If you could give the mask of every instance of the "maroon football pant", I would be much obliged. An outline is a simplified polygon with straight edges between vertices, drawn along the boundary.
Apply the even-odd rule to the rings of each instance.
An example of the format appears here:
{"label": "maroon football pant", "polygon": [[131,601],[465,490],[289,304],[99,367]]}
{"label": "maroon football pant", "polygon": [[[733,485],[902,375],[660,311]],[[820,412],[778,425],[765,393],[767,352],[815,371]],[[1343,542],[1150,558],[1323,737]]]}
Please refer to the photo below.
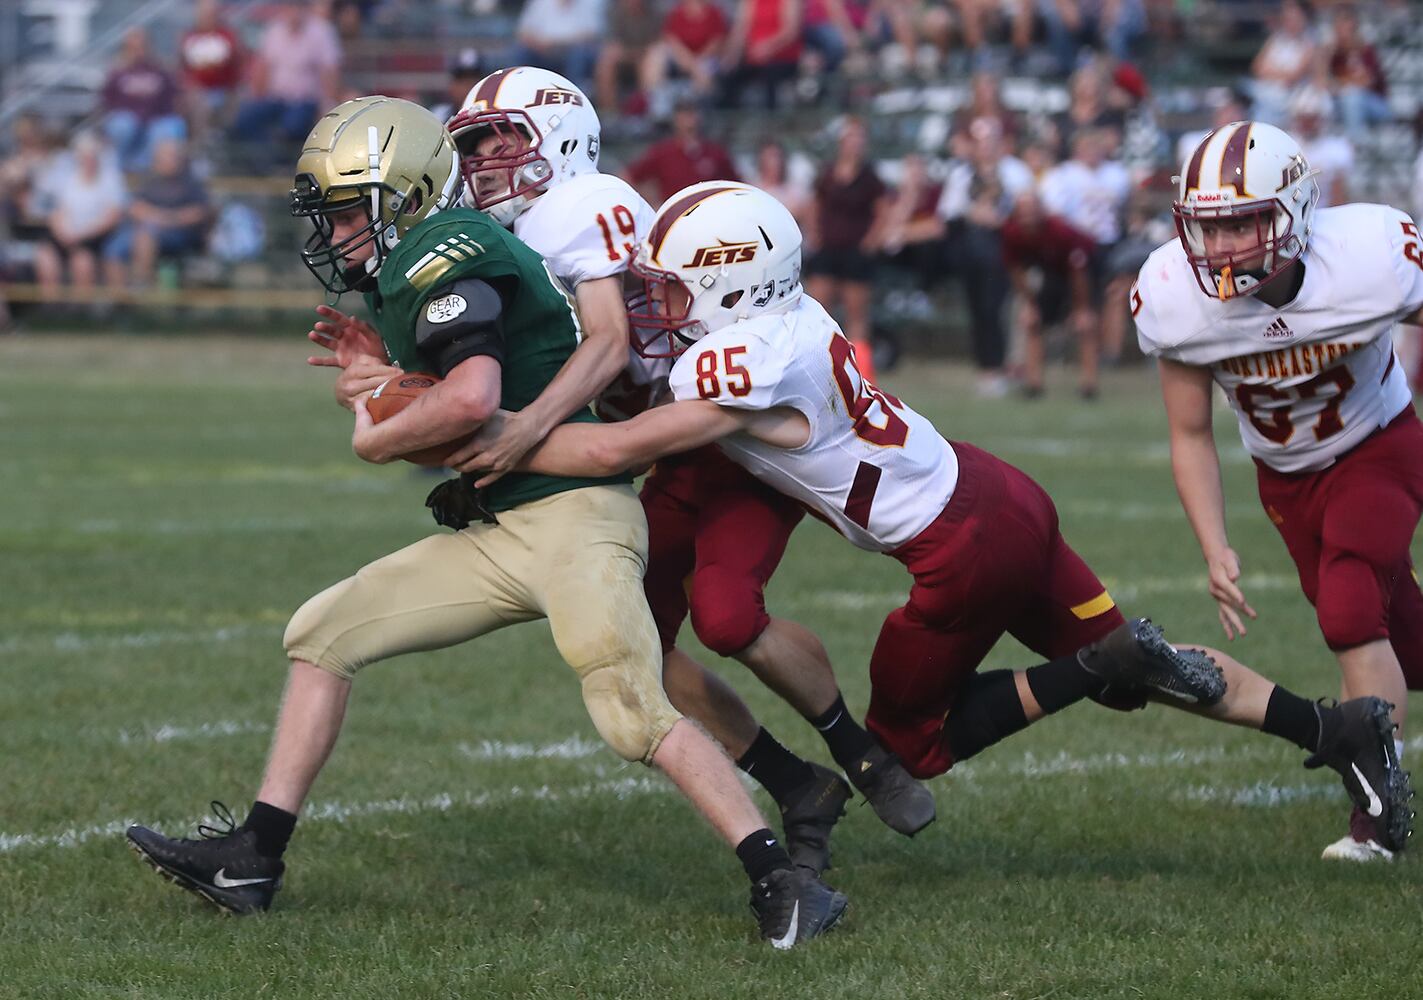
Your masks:
{"label": "maroon football pant", "polygon": [[1101,582],[1063,538],[1051,497],[1026,474],[981,449],[954,442],[960,465],[958,485],[943,513],[916,538],[891,554],[910,570],[913,580],[908,604],[887,616],[871,661],[872,694],[866,727],[919,778],[947,772],[954,762],[944,738],[945,719],[958,693],[1005,631],[1045,659],[1061,658],[1106,635],[1125,621]]}
{"label": "maroon football pant", "polygon": [[642,487],[641,496],[649,527],[649,550],[644,589],[666,653],[672,648],[689,610],[694,631],[703,644],[720,655],[733,656],[748,647],[770,622],[764,606],[764,587],[781,560],[790,535],[805,513],[800,505],[767,486],[712,446],[660,460]]}
{"label": "maroon football pant", "polygon": [[1277,527],[1296,566],[1304,594],[1316,610],[1319,626],[1330,649],[1340,651],[1385,638],[1391,641],[1409,689],[1423,689],[1423,597],[1413,571],[1409,548],[1423,508],[1423,426],[1411,407],[1321,472],[1281,474],[1257,462],[1258,492],[1268,516]]}

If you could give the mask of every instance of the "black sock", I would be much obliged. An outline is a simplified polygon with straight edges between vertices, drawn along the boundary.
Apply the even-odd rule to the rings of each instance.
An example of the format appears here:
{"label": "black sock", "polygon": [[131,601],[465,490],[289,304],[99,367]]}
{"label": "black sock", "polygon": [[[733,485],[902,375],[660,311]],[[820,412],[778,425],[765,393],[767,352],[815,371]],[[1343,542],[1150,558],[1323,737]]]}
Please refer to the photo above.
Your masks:
{"label": "black sock", "polygon": [[759,882],[774,870],[794,868],[788,854],[769,829],[762,828],[747,837],[734,849],[752,883]]}
{"label": "black sock", "polygon": [[1028,723],[1012,670],[998,670],[974,675],[961,691],[945,722],[945,740],[955,761],[967,760],[987,747],[1026,727]]}
{"label": "black sock", "polygon": [[815,775],[808,763],[791,752],[778,742],[763,726],[751,745],[737,762],[738,766],[757,781],[779,802],[788,794],[813,779]]}
{"label": "black sock", "polygon": [[1318,749],[1322,725],[1321,713],[1331,709],[1323,709],[1315,703],[1296,695],[1277,685],[1270,696],[1261,728],[1263,732],[1286,739],[1304,749],[1312,752]]}
{"label": "black sock", "polygon": [[836,700],[823,714],[809,720],[820,733],[834,759],[844,768],[848,768],[863,758],[876,745],[867,731],[856,722],[844,703],[843,696],[837,692]]}
{"label": "black sock", "polygon": [[1103,680],[1087,671],[1078,660],[1075,653],[1025,670],[1029,687],[1035,699],[1046,714],[1051,714],[1102,690],[1105,686]]}
{"label": "black sock", "polygon": [[255,801],[241,828],[256,833],[256,848],[259,853],[269,858],[281,858],[287,846],[297,821],[296,815],[261,801]]}

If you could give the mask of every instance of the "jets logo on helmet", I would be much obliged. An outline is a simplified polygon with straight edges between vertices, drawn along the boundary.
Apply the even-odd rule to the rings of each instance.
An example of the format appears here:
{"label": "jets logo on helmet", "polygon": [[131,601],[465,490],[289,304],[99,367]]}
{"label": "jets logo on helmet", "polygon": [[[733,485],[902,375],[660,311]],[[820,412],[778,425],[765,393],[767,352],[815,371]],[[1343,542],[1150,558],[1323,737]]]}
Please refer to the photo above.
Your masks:
{"label": "jets logo on helmet", "polygon": [[461,167],[465,180],[465,203],[486,212],[503,226],[510,227],[542,189],[581,174],[597,172],[601,123],[587,97],[574,83],[558,74],[536,67],[522,66],[495,71],[475,85],[448,126],[461,155]]}
{"label": "jets logo on helmet", "polygon": [[[303,261],[330,292],[369,289],[384,259],[412,227],[457,202],[461,185],[457,152],[442,122],[427,110],[408,101],[372,95],[343,103],[324,115],[305,140],[289,201],[292,216],[310,218],[315,230],[302,251]],[[333,242],[334,217],[363,208],[366,225],[338,242]],[[373,241],[374,253],[360,264],[351,264],[349,258]]]}
{"label": "jets logo on helmet", "polygon": [[791,213],[774,197],[749,185],[725,181],[710,181],[685,188],[664,202],[629,269],[644,280],[644,293],[628,306],[635,351],[647,358],[674,357],[705,335],[738,321],[791,308],[799,299],[802,235]]}
{"label": "jets logo on helmet", "polygon": [[1178,234],[1203,292],[1222,300],[1254,292],[1304,254],[1320,192],[1298,142],[1282,130],[1261,122],[1241,121],[1222,126],[1208,134],[1190,155],[1178,180],[1178,197],[1172,206]]}

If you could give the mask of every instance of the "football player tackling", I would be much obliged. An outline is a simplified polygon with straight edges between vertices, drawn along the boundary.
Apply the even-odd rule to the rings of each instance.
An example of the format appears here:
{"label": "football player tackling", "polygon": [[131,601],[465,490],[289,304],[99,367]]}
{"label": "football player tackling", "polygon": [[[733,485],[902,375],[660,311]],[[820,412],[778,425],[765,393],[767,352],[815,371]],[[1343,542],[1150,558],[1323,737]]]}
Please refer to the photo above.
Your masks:
{"label": "football player tackling", "polygon": [[[646,548],[645,519],[626,476],[568,478],[515,472],[477,496],[456,479],[431,494],[439,523],[458,530],[433,535],[370,564],[308,601],[293,615],[284,640],[291,667],[266,773],[244,825],[197,840],[167,838],[143,827],[130,827],[127,839],[146,861],[182,886],[235,913],[268,908],[285,869],[282,856],[305,798],[337,739],[354,676],[365,666],[403,653],[447,647],[515,623],[547,618],[558,651],[579,677],[586,707],[601,737],[623,758],[663,770],[739,856],[753,884],[751,899],[763,936],[782,949],[829,929],[845,910],[845,898],[797,867],[770,833],[724,754],[703,731],[677,714],[663,693],[656,631],[641,588]],[[503,405],[521,407],[536,399],[580,342],[576,311],[541,259],[484,214],[456,206],[461,184],[457,150],[442,123],[418,105],[372,96],[342,104],[325,116],[308,136],[297,169],[291,210],[315,227],[303,258],[330,291],[364,291],[391,361],[405,371],[432,371],[443,379],[402,411],[376,425],[358,397],[352,447],[365,460],[380,462],[468,434]],[[595,420],[585,406],[566,418]]]}
{"label": "football player tackling", "polygon": [[[1412,570],[1409,546],[1423,508],[1423,433],[1391,338],[1398,322],[1423,323],[1423,242],[1411,218],[1384,205],[1354,204],[1318,210],[1319,188],[1297,141],[1275,126],[1243,120],[1208,133],[1184,165],[1174,210],[1179,237],[1155,251],[1141,271],[1130,301],[1143,351],[1157,357],[1170,434],[1173,473],[1179,496],[1207,563],[1210,587],[1227,638],[1246,633],[1244,619],[1257,617],[1239,585],[1242,565],[1227,536],[1219,463],[1212,431],[1212,388],[1219,384],[1236,415],[1242,440],[1256,464],[1260,501],[1285,542],[1326,643],[1339,659],[1344,699],[1373,695],[1387,703],[1398,726],[1403,725],[1407,690],[1423,688],[1423,598]],[[1355,807],[1347,836],[1325,848],[1324,858],[1364,861],[1389,858],[1403,843],[1380,817]],[[1402,746],[1385,717],[1379,723],[1394,769]]]}
{"label": "football player tackling", "polygon": [[[1280,736],[1312,752],[1309,764],[1338,770],[1355,803],[1377,804],[1382,823],[1402,838],[1407,833],[1406,784],[1383,747],[1376,724],[1383,703],[1367,697],[1336,707],[1317,706],[1277,687],[1224,654],[1174,648],[1145,620],[1126,622],[1098,579],[1064,541],[1050,497],[1025,474],[969,444],[947,442],[923,416],[860,377],[847,339],[799,283],[801,235],[793,217],[772,197],[746,185],[712,181],[683,190],[662,206],[632,268],[649,282],[649,308],[633,321],[670,328],[685,348],[670,374],[674,402],[617,425],[562,425],[525,459],[525,468],[570,475],[604,474],[715,441],[732,459],[806,506],[861,548],[887,554],[906,565],[913,578],[909,602],[886,618],[872,657],[869,729],[919,777],[937,775],[1031,723],[1087,697],[1122,704],[1148,696]],[[1006,631],[1049,661],[1022,671],[976,672],[986,653]],[[487,428],[452,458],[458,467],[477,469]],[[1275,703],[1291,706],[1283,716],[1266,712]]]}
{"label": "football player tackling", "polygon": [[[800,759],[766,732],[727,683],[675,647],[678,633],[689,613],[698,638],[715,653],[736,658],[795,707],[822,734],[833,756],[886,824],[910,836],[934,819],[934,797],[877,744],[847,711],[821,640],[801,625],[766,613],[764,589],[805,509],[708,446],[660,460],[640,492],[650,535],[645,590],[670,668],[663,675],[671,701],[679,710],[706,724],[743,768],[766,787],[781,809],[788,850],[796,863],[822,871],[829,863],[828,835],[851,793],[838,773]],[[466,201],[507,227],[541,257],[577,300],[585,339],[537,399],[507,419],[483,456],[490,469],[482,482],[493,483],[571,412],[595,401],[598,414],[611,421],[634,416],[665,397],[674,352],[664,328],[630,329],[624,292],[627,267],[652,225],[653,210],[624,180],[598,171],[600,122],[586,95],[564,77],[536,66],[499,69],[476,84],[450,125],[466,177]]]}

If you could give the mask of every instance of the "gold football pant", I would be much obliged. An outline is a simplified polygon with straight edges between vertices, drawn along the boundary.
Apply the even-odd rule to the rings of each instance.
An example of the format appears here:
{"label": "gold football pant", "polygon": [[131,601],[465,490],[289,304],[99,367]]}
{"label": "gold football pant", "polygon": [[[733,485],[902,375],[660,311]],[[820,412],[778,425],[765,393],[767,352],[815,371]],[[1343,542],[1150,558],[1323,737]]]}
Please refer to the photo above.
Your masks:
{"label": "gold football pant", "polygon": [[547,617],[558,651],[579,676],[586,707],[602,738],[624,759],[648,762],[679,716],[667,700],[661,681],[661,649],[643,591],[647,544],[646,521],[638,499],[630,486],[596,486],[570,490],[499,513],[497,525],[476,524],[461,531],[431,536],[376,561],[307,601],[292,617],[283,640],[288,655],[350,679],[365,665],[405,653],[449,647],[511,624]]}

